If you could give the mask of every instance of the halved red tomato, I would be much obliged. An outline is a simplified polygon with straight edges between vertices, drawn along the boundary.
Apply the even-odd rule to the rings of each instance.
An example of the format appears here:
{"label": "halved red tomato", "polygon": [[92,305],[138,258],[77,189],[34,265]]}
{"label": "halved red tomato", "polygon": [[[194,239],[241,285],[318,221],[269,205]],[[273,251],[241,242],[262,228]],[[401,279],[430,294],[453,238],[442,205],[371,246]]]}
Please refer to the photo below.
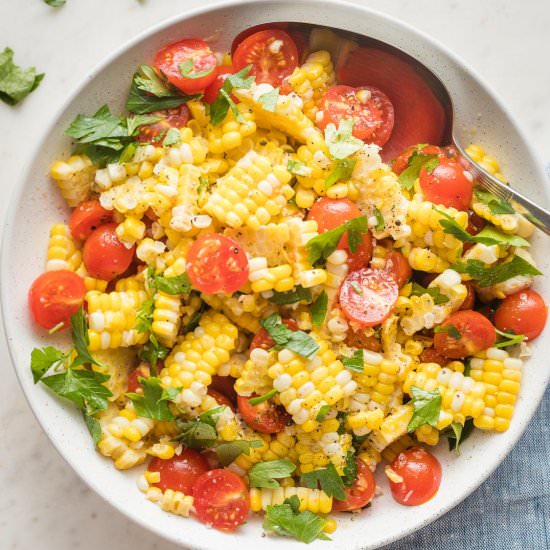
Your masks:
{"label": "halved red tomato", "polygon": [[[215,69],[217,64],[217,59],[207,43],[199,39],[192,38],[179,41],[166,46],[157,52],[154,59],[154,66],[159,71],[175,86],[186,93],[191,94],[203,91],[216,77]],[[186,66],[191,61],[189,70],[185,70]]]}
{"label": "halved red tomato", "polygon": [[392,103],[385,94],[378,89],[371,86],[364,86],[356,88],[343,85],[336,85],[328,88],[321,101],[321,108],[322,118],[316,123],[322,131],[331,123],[338,127],[341,121],[350,119],[354,122],[352,132],[354,136],[368,143],[373,143],[382,146],[389,140],[394,124],[394,111]]}
{"label": "halved red tomato", "polygon": [[363,327],[374,326],[384,321],[389,315],[397,299],[399,290],[396,279],[390,272],[380,269],[363,268],[348,274],[341,287],[339,296],[342,309],[347,318]]}
{"label": "halved red tomato", "polygon": [[211,388],[208,388],[207,394],[214,398],[218,405],[222,406],[226,406],[234,412],[235,412],[235,408],[233,404],[229,398],[225,395]]}
{"label": "halved red tomato", "polygon": [[249,512],[250,500],[247,486],[239,476],[227,469],[215,469],[207,472],[197,479],[193,488],[194,505],[197,517],[200,521],[223,531],[232,532],[239,526],[245,522]]}
{"label": "halved red tomato", "polygon": [[223,85],[227,77],[231,75],[235,72],[233,65],[223,65],[217,67],[216,72],[216,76],[213,82],[205,89],[203,98],[206,103],[211,104],[217,99],[219,92]]}
{"label": "halved red tomato", "polygon": [[399,288],[400,288],[412,277],[412,270],[406,257],[401,253],[397,251],[391,251],[386,258],[386,263],[384,269],[392,274],[395,278]]}
{"label": "halved red tomato", "polygon": [[77,240],[84,240],[98,227],[103,224],[111,221],[114,213],[102,207],[97,199],[81,202],[73,211],[69,219],[69,225],[73,238]]}
{"label": "halved red tomato", "polygon": [[191,494],[195,483],[200,477],[209,470],[209,466],[206,460],[202,455],[195,451],[190,449],[185,449],[179,454],[170,459],[153,458],[148,467],[149,471],[160,473],[160,481],[152,484],[164,491],[171,489],[175,491],[180,491],[187,495]]}
{"label": "halved red tomato", "polygon": [[226,376],[214,375],[212,377],[212,381],[209,387],[229,398],[232,403],[236,403],[237,394],[234,388],[235,378],[230,376]]}
{"label": "halved red tomato", "polygon": [[463,283],[467,289],[467,293],[466,297],[461,305],[459,309],[462,310],[472,310],[474,307],[476,299],[475,287],[475,283],[472,281],[464,281]]}
{"label": "halved red tomato", "polygon": [[141,127],[138,135],[137,140],[143,143],[150,143],[156,146],[162,146],[163,139],[170,128],[180,129],[185,127],[189,121],[190,115],[189,110],[186,104],[183,104],[176,108],[152,112],[151,115],[163,117],[162,119],[155,123],[147,125]]}
{"label": "halved red tomato", "polygon": [[334,499],[333,504],[333,510],[338,511],[351,511],[360,509],[369,504],[374,496],[376,485],[373,474],[363,460],[355,458],[357,469],[357,475],[356,479],[350,487],[345,488],[346,498],[343,500]]}
{"label": "halved red tomato", "polygon": [[469,310],[462,310],[451,314],[440,326],[434,336],[434,347],[436,351],[449,358],[454,359],[460,359],[474,354],[484,350],[492,346],[496,339],[496,334],[495,329],[491,322],[481,314],[475,311]]}
{"label": "halved red tomato", "polygon": [[290,417],[282,407],[274,403],[270,400],[265,401],[257,405],[252,405],[248,399],[258,396],[254,395],[249,397],[242,396],[238,396],[237,401],[239,412],[247,424],[256,431],[269,434],[281,432],[289,423]]}
{"label": "halved red tomato", "polygon": [[57,270],[44,273],[33,282],[28,293],[28,303],[33,319],[37,324],[46,329],[51,329],[62,323],[64,329],[70,325],[70,317],[79,310],[83,303],[86,289],[83,279],[71,271],[65,270]]}
{"label": "halved red tomato", "polygon": [[214,233],[205,233],[197,238],[190,247],[187,256],[187,273],[192,284],[195,288],[208,294],[235,292],[243,286],[248,279],[249,268],[246,253],[242,247],[235,241],[222,235]]}
{"label": "halved red tomato", "polygon": [[256,76],[256,83],[268,83],[275,87],[280,86],[284,78],[290,75],[298,65],[298,50],[293,40],[285,31],[271,28],[257,32],[247,37],[236,47],[233,57],[233,64],[237,72],[252,64],[252,67],[249,74]]}
{"label": "halved red tomato", "polygon": [[420,143],[440,144],[445,127],[445,114],[443,108],[430,87],[419,73],[404,60],[389,52],[377,48],[361,47],[351,52],[345,64],[338,72],[338,82],[351,86],[374,86],[386,94],[394,107],[395,120],[391,138],[383,147],[382,157],[386,162],[394,158],[407,147]]}
{"label": "halved red tomato", "polygon": [[233,57],[237,48],[245,39],[254,34],[260,31],[263,31],[276,29],[286,31],[288,30],[289,24],[286,22],[277,22],[273,23],[267,23],[258,25],[244,30],[237,35],[233,40],[231,48],[231,53],[232,57]]}
{"label": "halved red tomato", "polygon": [[406,149],[393,160],[391,165],[394,173],[400,175],[409,165],[409,160],[413,152],[417,151],[425,155],[436,155],[445,158],[445,155],[440,147],[435,145],[424,145],[420,144],[420,145],[411,146]]}
{"label": "halved red tomato", "polygon": [[[314,203],[308,214],[307,220],[316,220],[319,233],[322,233],[340,226],[349,221],[362,215],[358,207],[350,200],[346,198],[338,199],[333,199],[326,197],[322,197]],[[356,270],[366,265],[370,260],[372,256],[372,238],[369,231],[363,235],[360,245],[353,254],[349,249],[347,236],[346,232],[342,237],[337,248],[348,251],[348,265],[351,270]]]}

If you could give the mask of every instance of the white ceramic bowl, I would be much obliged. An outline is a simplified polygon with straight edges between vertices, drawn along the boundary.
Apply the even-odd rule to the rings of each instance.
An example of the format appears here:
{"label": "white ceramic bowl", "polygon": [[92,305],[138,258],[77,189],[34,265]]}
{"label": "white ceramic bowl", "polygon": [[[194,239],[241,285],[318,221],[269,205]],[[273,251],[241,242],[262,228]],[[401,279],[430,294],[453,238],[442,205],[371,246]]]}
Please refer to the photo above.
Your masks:
{"label": "white ceramic bowl", "polygon": [[[182,546],[204,550],[240,550],[260,545],[265,549],[304,548],[300,542],[276,537],[260,538],[260,521],[252,520],[234,535],[225,535],[196,522],[165,513],[144,498],[136,486],[137,471],[121,473],[95,451],[80,414],[70,405],[55,398],[42,386],[33,384],[29,364],[30,349],[56,340],[31,325],[26,302],[27,291],[33,279],[43,270],[49,227],[56,221],[66,218],[68,210],[48,176],[49,166],[53,160],[68,153],[70,145],[63,133],[69,122],[79,113],[90,113],[107,101],[115,111],[122,109],[133,71],[141,63],[149,61],[160,46],[187,36],[214,37],[213,47],[223,49],[237,33],[256,24],[278,21],[294,21],[325,25],[356,32],[390,43],[417,58],[438,75],[452,93],[455,103],[459,138],[465,143],[472,141],[485,145],[502,163],[504,172],[516,186],[541,203],[547,203],[548,193],[542,168],[521,132],[505,109],[479,78],[449,51],[417,31],[389,17],[335,0],[267,0],[228,4],[179,15],[139,36],[96,67],[68,98],[60,112],[53,117],[28,165],[13,197],[5,229],[1,261],[2,305],[11,357],[24,392],[38,420],[59,452],[87,484],[107,501],[137,523]],[[372,506],[352,522],[349,515],[342,515],[332,542],[316,541],[309,547],[323,549],[371,549],[398,539],[436,519],[465,498],[495,469],[518,440],[538,405],[550,376],[546,358],[550,352],[550,344],[541,336],[533,347],[533,357],[527,361],[520,395],[511,428],[504,435],[477,433],[465,443],[460,458],[450,454],[442,444],[436,451],[444,470],[442,486],[435,498],[420,507],[402,507],[392,500],[382,473],[378,473],[379,483],[385,490]],[[534,257],[542,271],[549,273],[548,241],[537,234],[533,240]],[[537,288],[546,297],[550,296],[549,277],[537,281]]]}

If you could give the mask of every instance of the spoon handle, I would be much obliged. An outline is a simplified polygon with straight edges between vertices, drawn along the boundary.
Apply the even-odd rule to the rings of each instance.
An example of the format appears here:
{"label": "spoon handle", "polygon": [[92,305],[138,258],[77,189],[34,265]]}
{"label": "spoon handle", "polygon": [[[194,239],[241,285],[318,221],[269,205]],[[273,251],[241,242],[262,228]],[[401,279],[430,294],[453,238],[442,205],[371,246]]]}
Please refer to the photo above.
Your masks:
{"label": "spoon handle", "polygon": [[470,165],[468,169],[472,174],[478,185],[482,188],[496,196],[508,202],[513,201],[523,207],[527,212],[519,212],[545,234],[550,235],[550,212],[534,203],[531,200],[498,179],[488,172],[467,155],[465,152],[455,141],[455,145],[464,157],[469,161]]}

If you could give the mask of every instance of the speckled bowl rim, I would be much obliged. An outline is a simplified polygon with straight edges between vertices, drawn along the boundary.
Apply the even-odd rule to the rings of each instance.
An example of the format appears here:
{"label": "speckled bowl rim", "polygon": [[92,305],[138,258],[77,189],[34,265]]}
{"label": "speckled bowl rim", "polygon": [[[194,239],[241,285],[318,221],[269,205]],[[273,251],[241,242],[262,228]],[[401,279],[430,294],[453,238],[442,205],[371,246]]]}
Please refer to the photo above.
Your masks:
{"label": "speckled bowl rim", "polygon": [[[8,322],[8,284],[1,284],[1,303],[5,333],[11,360],[26,398],[38,421],[59,453],[88,486],[130,519],[142,526],[173,542],[198,550],[212,550],[222,543],[228,549],[234,545],[229,539],[220,537],[218,532],[207,530],[198,523],[191,526],[191,531],[198,531],[198,537],[191,536],[192,540],[185,541],[164,531],[160,526],[137,516],[115,501],[108,488],[95,479],[90,479],[74,457],[70,457],[41,420],[38,408],[28,387],[27,373],[21,368],[17,368],[15,339],[17,334],[17,327]],[[359,541],[360,529],[351,528],[353,540],[347,539],[346,548],[355,550],[379,547],[401,538],[421,528],[441,516],[468,496],[495,470],[519,439],[540,402],[550,376],[549,371],[542,378],[539,390],[532,400],[519,426],[507,436],[506,443],[499,454],[492,457],[483,473],[472,483],[448,498],[431,513],[407,528],[399,527],[373,543]],[[38,156],[48,136],[52,131],[61,115],[71,103],[100,72],[117,60],[119,56],[143,40],[177,23],[183,22],[189,18],[228,8],[243,10],[249,7],[267,7],[289,3],[275,0],[257,1],[251,0],[244,2],[234,1],[219,3],[181,13],[156,24],[115,50],[93,69],[67,97],[66,101],[55,112],[29,158],[29,163]],[[446,57],[469,75],[488,94],[498,110],[504,114],[517,134],[527,143],[527,138],[510,113],[480,77],[451,51],[428,36],[409,25],[378,11],[336,0],[297,0],[291,3],[299,8],[307,8],[313,11],[338,8],[346,12],[349,17],[369,16],[392,25],[397,25],[410,34],[415,35],[427,47]],[[16,226],[17,211],[15,207],[23,202],[23,196],[28,190],[24,184],[30,178],[30,167],[22,176],[11,197],[10,207],[7,212],[1,250],[1,281],[9,281],[9,241]],[[530,149],[530,160],[535,167],[537,181],[546,182],[542,164]],[[310,548],[345,548],[336,531],[333,543],[318,542],[311,544]],[[288,539],[281,539],[274,545],[267,539],[258,538],[256,542],[268,546],[286,546],[303,547]],[[248,536],[242,539],[248,543]],[[548,201],[547,186],[545,196]]]}

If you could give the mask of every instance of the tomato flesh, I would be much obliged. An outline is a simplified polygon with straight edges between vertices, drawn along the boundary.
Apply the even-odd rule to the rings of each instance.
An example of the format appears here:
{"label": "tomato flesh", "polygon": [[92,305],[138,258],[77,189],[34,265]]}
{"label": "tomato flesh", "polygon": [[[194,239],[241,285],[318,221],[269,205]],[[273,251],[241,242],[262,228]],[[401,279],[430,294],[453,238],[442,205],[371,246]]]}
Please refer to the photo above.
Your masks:
{"label": "tomato flesh", "polygon": [[412,270],[408,261],[403,254],[397,251],[391,251],[386,258],[386,263],[384,269],[390,273],[395,278],[399,288],[400,288],[412,277]]}
{"label": "tomato flesh", "polygon": [[228,398],[233,404],[236,403],[237,395],[234,386],[235,382],[235,378],[230,376],[226,376],[214,375],[212,378],[212,382],[208,387],[222,394]]}
{"label": "tomato flesh", "polygon": [[[362,214],[358,207],[350,200],[346,198],[340,199],[333,199],[326,197],[322,197],[315,202],[308,213],[307,220],[316,220],[319,233],[322,233],[340,226],[346,222],[361,216]],[[337,249],[348,251],[348,258],[347,262],[350,270],[356,270],[366,265],[371,260],[373,247],[371,233],[369,232],[363,234],[361,242],[353,254],[349,249],[347,234],[345,232],[338,244]]]}
{"label": "tomato flesh", "polygon": [[46,329],[51,329],[63,323],[62,328],[67,328],[70,324],[70,317],[79,310],[83,303],[86,290],[83,279],[71,271],[65,270],[55,270],[41,274],[31,285],[28,295],[28,303],[33,319],[37,324]]}
{"label": "tomato flesh", "polygon": [[374,496],[376,485],[373,474],[363,460],[356,458],[357,472],[357,477],[351,486],[345,488],[346,498],[343,500],[334,499],[333,504],[333,510],[338,511],[351,511],[360,509],[369,504]]}
{"label": "tomato flesh", "polygon": [[238,396],[237,400],[238,410],[245,421],[250,427],[256,431],[269,434],[281,432],[289,423],[290,417],[282,407],[269,400],[263,402],[257,405],[252,405],[249,400],[252,397],[258,397],[255,395],[248,397],[242,396]]}
{"label": "tomato flesh", "polygon": [[444,366],[450,361],[439,352],[438,352],[433,348],[425,348],[420,355],[420,363],[436,363],[442,366]]}
{"label": "tomato flesh", "polygon": [[[455,359],[463,358],[474,354],[484,350],[492,346],[496,340],[496,335],[495,328],[488,319],[478,312],[470,310],[462,310],[451,314],[440,326],[442,331],[435,333],[434,338],[434,346],[435,350],[448,358]],[[453,337],[454,328],[461,336],[457,338]],[[446,327],[450,330],[445,331]]]}
{"label": "tomato flesh", "polygon": [[246,253],[242,247],[235,241],[222,235],[213,233],[205,233],[197,238],[189,249],[187,257],[187,273],[192,284],[196,289],[209,294],[234,292],[240,289],[248,279],[249,268]]}
{"label": "tomato flesh", "polygon": [[[182,40],[166,46],[158,51],[154,59],[154,67],[162,74],[175,86],[186,93],[191,94],[203,91],[216,77],[215,69],[217,64],[217,59],[207,43],[202,40],[193,38]],[[180,70],[180,66],[191,59],[192,66],[191,77],[203,72],[206,73],[202,76],[192,78],[184,76]]]}
{"label": "tomato flesh", "polygon": [[352,321],[363,327],[374,326],[381,323],[389,316],[398,296],[398,285],[394,276],[386,270],[376,270],[369,268],[363,268],[348,274],[340,289],[340,303],[345,316]]}
{"label": "tomato flesh", "polygon": [[117,225],[114,223],[108,223],[101,226],[92,232],[85,243],[83,253],[83,259],[87,272],[93,277],[104,280],[109,281],[122,274],[128,269],[134,257],[135,246],[128,248],[121,243],[116,234],[116,229]]}
{"label": "tomato flesh", "polygon": [[209,468],[208,462],[202,455],[195,451],[190,449],[184,449],[181,453],[168,460],[161,459],[156,457],[152,459],[148,467],[149,471],[160,473],[160,481],[153,484],[164,492],[168,489],[176,491],[180,491],[187,495],[192,494],[194,484],[204,473],[208,472]]}
{"label": "tomato flesh", "polygon": [[412,448],[399,453],[391,464],[391,469],[398,475],[402,477],[403,481],[399,482],[390,481],[390,486],[393,498],[400,504],[408,506],[414,506],[422,504],[431,499],[437,492],[441,483],[442,471],[439,461],[429,452],[421,448]]}
{"label": "tomato flesh", "polygon": [[205,473],[196,480],[193,489],[194,505],[197,517],[202,522],[220,530],[232,533],[236,528],[244,523],[249,513],[250,501],[247,487],[242,479],[230,470],[224,469],[215,469]]}
{"label": "tomato flesh", "polygon": [[150,143],[156,146],[161,146],[166,133],[172,128],[180,129],[186,126],[190,117],[190,113],[186,103],[176,108],[159,111],[151,112],[150,115],[162,117],[162,119],[152,124],[142,126],[136,139],[142,143]]}
{"label": "tomato flesh", "polygon": [[141,383],[139,382],[139,378],[148,378],[150,375],[150,368],[148,364],[142,363],[131,372],[128,378],[128,382],[127,387],[129,393],[135,393],[142,389]]}
{"label": "tomato flesh", "polygon": [[316,124],[323,130],[331,123],[338,127],[341,121],[350,119],[354,121],[352,132],[354,136],[368,143],[374,143],[380,146],[384,145],[390,138],[394,123],[394,112],[392,103],[384,93],[378,89],[371,86],[364,86],[356,88],[343,85],[338,85],[329,87],[321,101],[321,112],[323,116]]}
{"label": "tomato flesh", "polygon": [[540,294],[533,290],[527,289],[518,292],[506,297],[497,309],[494,316],[495,325],[500,330],[504,332],[512,332],[516,334],[522,334],[530,341],[540,335],[544,328],[547,320],[548,308]]}
{"label": "tomato flesh", "polygon": [[232,75],[235,71],[232,65],[225,65],[217,67],[216,72],[216,76],[213,82],[205,89],[203,98],[206,103],[211,104],[217,99],[219,92],[228,76]]}
{"label": "tomato flesh", "polygon": [[265,29],[246,37],[236,48],[233,57],[233,64],[237,72],[252,64],[252,67],[249,74],[256,77],[255,84],[267,83],[275,87],[280,86],[284,78],[290,75],[298,65],[298,50],[293,40],[285,31],[278,29]]}
{"label": "tomato flesh", "polygon": [[383,160],[387,161],[394,158],[407,147],[420,143],[440,144],[445,127],[445,111],[423,77],[407,61],[400,58],[393,53],[372,47],[361,47],[352,51],[343,67],[338,72],[338,81],[349,86],[374,86],[386,94],[394,107],[394,124],[391,138],[384,146],[381,153]]}
{"label": "tomato flesh", "polygon": [[208,388],[207,394],[214,398],[219,406],[226,406],[235,412],[235,408],[233,404],[229,398],[225,395],[211,388]]}
{"label": "tomato flesh", "polygon": [[447,207],[453,207],[459,210],[466,211],[469,207],[472,199],[473,191],[473,180],[471,176],[467,177],[466,172],[462,166],[453,160],[440,160],[437,166],[432,169],[428,169],[425,165],[421,168],[419,176],[419,183],[425,198],[429,201]]}
{"label": "tomato flesh", "polygon": [[464,300],[459,309],[462,310],[469,310],[473,309],[476,301],[475,284],[473,281],[466,281],[462,283],[466,286],[467,292],[466,298]]}
{"label": "tomato flesh", "polygon": [[71,214],[69,221],[69,228],[74,239],[79,240],[84,240],[89,237],[92,232],[100,226],[111,221],[114,214],[102,207],[98,200],[89,200],[81,203],[75,208]]}

